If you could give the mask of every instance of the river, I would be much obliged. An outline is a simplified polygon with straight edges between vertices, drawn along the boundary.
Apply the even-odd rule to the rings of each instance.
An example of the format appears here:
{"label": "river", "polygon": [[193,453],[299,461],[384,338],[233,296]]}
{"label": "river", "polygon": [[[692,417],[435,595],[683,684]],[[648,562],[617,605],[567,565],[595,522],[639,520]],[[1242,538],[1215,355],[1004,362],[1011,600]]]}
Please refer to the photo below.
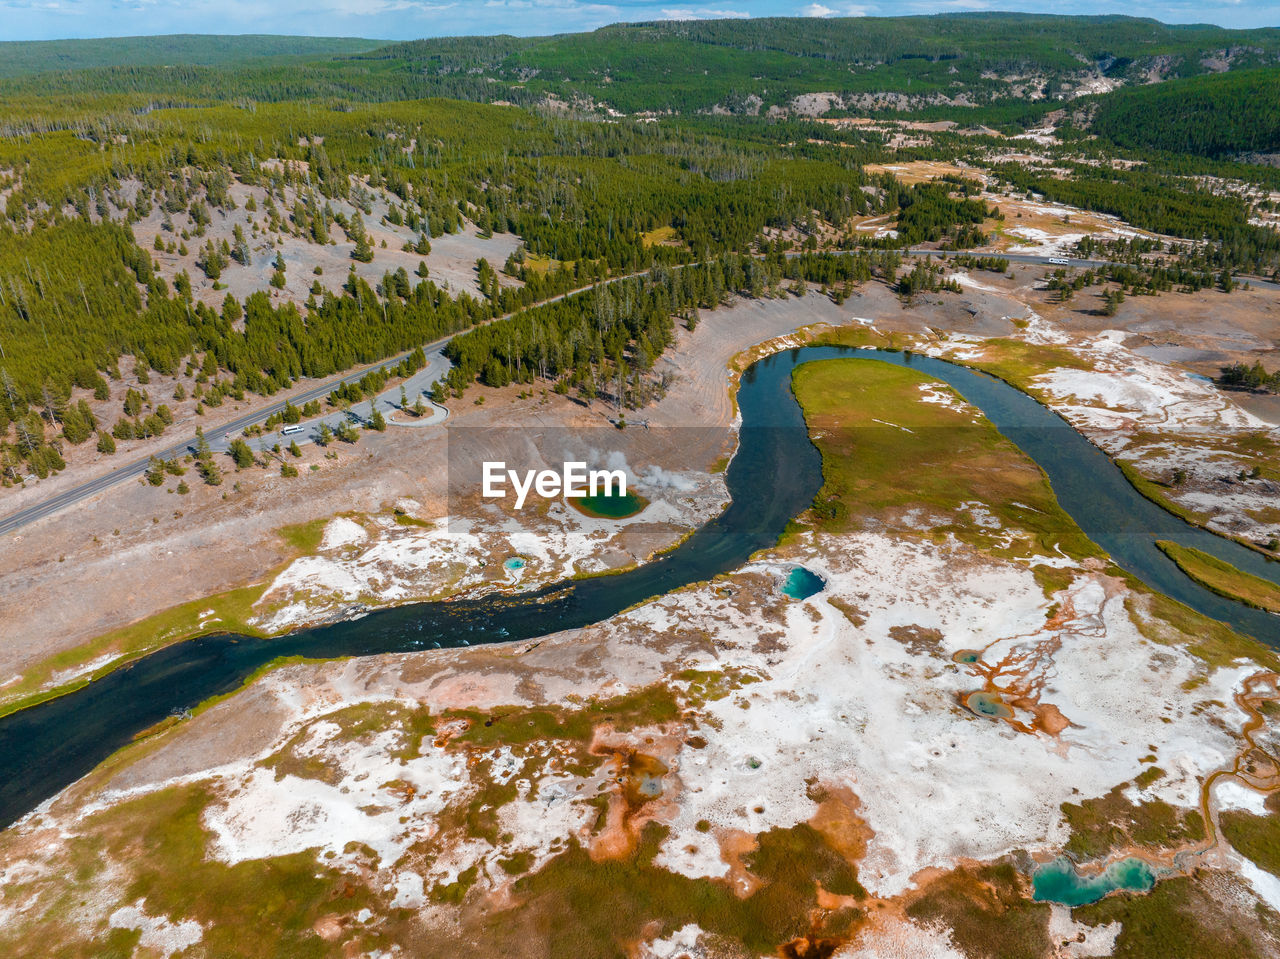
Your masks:
{"label": "river", "polygon": [[732,501],[726,510],[661,558],[620,574],[557,584],[527,593],[408,605],[374,612],[360,619],[306,629],[273,640],[223,634],[183,642],[152,653],[76,691],[0,719],[0,826],[8,825],[85,774],[143,730],[210,697],[234,690],[255,670],[277,657],[335,658],[524,640],[605,620],[635,603],[740,567],[755,551],[774,545],[790,520],[809,506],[821,485],[821,462],[791,391],[790,374],[797,365],[819,359],[855,357],[909,366],[948,383],[1045,470],[1063,507],[1117,563],[1153,588],[1273,646],[1280,645],[1280,618],[1218,596],[1192,582],[1154,544],[1161,538],[1201,549],[1255,574],[1277,582],[1276,564],[1243,546],[1187,524],[1140,495],[1111,460],[1062,419],[1030,397],[989,375],[921,355],[838,347],[804,347],[764,357],[743,373],[737,398],[742,417],[739,444],[725,476]]}

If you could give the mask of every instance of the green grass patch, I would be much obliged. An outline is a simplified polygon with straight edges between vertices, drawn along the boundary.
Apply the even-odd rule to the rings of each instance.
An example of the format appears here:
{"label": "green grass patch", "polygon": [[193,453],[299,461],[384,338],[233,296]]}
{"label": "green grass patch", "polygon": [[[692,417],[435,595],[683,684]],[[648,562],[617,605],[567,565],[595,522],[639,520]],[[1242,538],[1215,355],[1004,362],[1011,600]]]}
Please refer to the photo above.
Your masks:
{"label": "green grass patch", "polygon": [[336,761],[316,755],[302,755],[297,748],[308,738],[310,730],[305,729],[293,736],[283,748],[260,761],[258,765],[274,772],[277,781],[287,776],[303,779],[312,779],[334,786],[341,782],[344,774]]}
{"label": "green grass patch", "polygon": [[1058,368],[1087,370],[1092,368],[1089,363],[1064,347],[1045,344],[1035,344],[1013,339],[990,339],[983,342],[983,355],[981,359],[966,362],[966,364],[990,373],[1024,391],[1030,392],[1033,388],[1031,381],[1034,377]]}
{"label": "green grass patch", "polygon": [[1007,861],[970,869],[961,867],[929,883],[922,896],[907,907],[907,915],[918,922],[928,925],[938,924],[949,930],[953,941],[966,956],[988,959],[1020,959],[1048,954],[1053,950],[1048,931],[1049,904],[1032,902],[1023,889],[1016,870]]}
{"label": "green grass patch", "polygon": [[[1152,800],[1134,804],[1122,792],[1127,784],[1122,784],[1101,797],[1086,799],[1079,803],[1063,803],[1061,809],[1072,832],[1064,851],[1080,860],[1100,859],[1113,850],[1132,845],[1153,849],[1175,848],[1186,843],[1206,838],[1205,825],[1199,812],[1192,810],[1180,810],[1163,801]],[[1147,770],[1138,778],[1147,777],[1154,770]],[[1147,785],[1161,774],[1157,768],[1157,775],[1148,780]]]}
{"label": "green grass patch", "polygon": [[454,741],[484,747],[520,745],[555,740],[589,741],[596,725],[608,722],[620,731],[673,721],[679,717],[680,709],[671,690],[663,685],[655,685],[621,696],[603,700],[592,700],[577,708],[554,708],[498,707],[486,713],[474,710],[447,710],[443,719],[463,718],[469,722],[469,729],[455,737]]}
{"label": "green grass patch", "polygon": [[1248,916],[1205,889],[1195,878],[1177,877],[1159,882],[1149,893],[1112,895],[1092,905],[1080,907],[1073,911],[1073,918],[1093,926],[1119,922],[1122,926],[1111,955],[1115,959],[1203,959],[1229,956],[1233,959],[1259,959],[1271,953],[1261,951],[1258,943],[1266,941],[1265,932],[1248,926],[1262,921],[1256,916]]}
{"label": "green grass patch", "polygon": [[544,274],[549,274],[565,269],[572,269],[573,261],[562,261],[549,256],[532,253],[526,253],[523,266],[530,272]]}
{"label": "green grass patch", "polygon": [[[824,484],[809,514],[817,525],[835,533],[857,527],[861,516],[885,516],[923,505],[950,519],[932,530],[934,537],[950,535],[999,555],[1055,554],[1058,549],[1076,558],[1102,554],[1058,503],[1043,472],[984,418],[973,419],[968,411],[921,402],[922,385],[947,386],[915,370],[859,359],[836,359],[807,363],[793,373],[793,388],[823,459]],[[1023,531],[1030,536],[1005,549],[1003,529],[989,529],[974,520],[967,505],[976,501],[985,505],[1004,527]]]}
{"label": "green grass patch", "polygon": [[1211,514],[1192,510],[1176,502],[1169,494],[1170,488],[1143,475],[1133,463],[1118,459],[1113,460],[1128,480],[1140,494],[1163,508],[1185,520],[1193,525],[1202,526],[1211,518]]}
{"label": "green grass patch", "polygon": [[[853,867],[810,826],[802,824],[787,830],[775,829],[760,835],[758,849],[744,858],[744,864],[762,882],[749,897],[739,898],[728,881],[686,878],[651,863],[668,830],[652,822],[645,829],[636,856],[622,861],[594,862],[577,843],[534,874],[516,881],[525,923],[511,923],[499,914],[485,932],[486,950],[495,955],[514,954],[517,931],[529,921],[546,936],[546,954],[584,959],[626,959],[636,942],[650,935],[668,934],[693,921],[709,933],[740,943],[752,955],[830,955],[836,945],[848,938],[864,918],[861,910],[849,908],[827,911],[816,909],[817,887],[861,898],[864,894]],[[814,951],[783,951],[783,945],[807,936]],[[829,945],[824,952],[815,946],[820,939]]]}
{"label": "green grass patch", "polygon": [[324,530],[330,519],[323,517],[306,522],[283,527],[278,530],[278,534],[285,543],[300,555],[307,555],[317,551],[323,538]]}
{"label": "green grass patch", "polygon": [[[266,635],[248,623],[254,605],[266,589],[266,583],[236,589],[179,605],[103,635],[83,645],[63,651],[26,669],[21,681],[5,690],[6,699],[0,706],[0,717],[76,690],[118,668],[126,662],[173,643],[215,633],[232,632],[255,636]],[[60,673],[80,668],[107,655],[112,661],[73,680],[42,690]]]}
{"label": "green grass patch", "polygon": [[1280,612],[1280,587],[1266,580],[1240,570],[1231,564],[1200,550],[1168,541],[1157,541],[1158,548],[1173,560],[1184,573],[1198,583],[1216,594],[1239,601],[1249,606],[1273,612]]}
{"label": "green grass patch", "polygon": [[899,335],[892,332],[886,335],[861,324],[851,324],[822,332],[813,341],[814,345],[877,348],[896,348]]}
{"label": "green grass patch", "polygon": [[311,737],[315,723],[334,724],[338,731],[327,742],[354,742],[393,730],[402,734],[402,743],[389,754],[403,762],[420,757],[422,739],[435,733],[434,721],[426,709],[415,709],[401,703],[384,701],[369,701],[355,703],[324,714],[302,728],[279,750],[261,761],[258,765],[275,771],[277,780],[286,775],[315,779],[334,785],[343,779],[343,772],[336,760],[304,753],[298,748]]}
{"label": "green grass patch", "polygon": [[1143,790],[1157,781],[1162,778],[1165,774],[1164,770],[1157,766],[1151,766],[1140,773],[1133,781],[1134,786],[1139,790]]}
{"label": "green grass patch", "polygon": [[1126,607],[1133,622],[1145,638],[1163,645],[1179,645],[1214,669],[1231,665],[1241,660],[1249,660],[1271,670],[1280,670],[1280,656],[1261,642],[1238,633],[1225,624],[1207,617],[1161,593],[1150,590],[1128,573],[1114,567],[1109,573],[1124,578],[1133,592],[1146,597],[1145,610],[1136,594],[1126,598]]}
{"label": "green grass patch", "polygon": [[435,524],[425,520],[411,516],[405,513],[397,511],[394,515],[394,519],[397,524],[402,526],[426,528]]}
{"label": "green grass patch", "polygon": [[685,698],[689,705],[699,708],[709,702],[724,699],[742,687],[759,681],[757,677],[736,668],[731,667],[723,671],[685,670],[677,674],[677,678],[687,683]]}
{"label": "green grass patch", "polygon": [[662,226],[641,234],[641,242],[646,246],[670,245],[679,242],[679,233],[673,226]]}
{"label": "green grass patch", "polygon": [[[364,907],[379,909],[383,904],[358,880],[318,863],[312,851],[227,865],[208,858],[210,836],[201,819],[211,797],[204,785],[185,785],[168,788],[94,812],[78,828],[78,835],[68,843],[66,858],[51,875],[74,878],[60,895],[37,900],[45,907],[0,933],[0,953],[11,956],[100,956],[117,954],[102,946],[110,943],[105,918],[87,929],[66,916],[103,877],[104,862],[120,863],[120,875],[111,877],[108,887],[121,905],[145,899],[146,914],[200,922],[204,928],[199,954],[226,957],[342,957],[342,943],[323,940],[312,927],[323,914],[352,917]],[[129,939],[110,933],[123,944]]]}
{"label": "green grass patch", "polygon": [[1280,877],[1280,814],[1261,816],[1238,810],[1227,810],[1220,813],[1219,822],[1224,836],[1233,848],[1259,867]]}
{"label": "green grass patch", "polygon": [[[263,638],[268,634],[249,623],[255,607],[278,570],[272,570],[264,582],[234,589],[174,606],[131,624],[115,629],[75,648],[62,651],[26,669],[21,680],[6,689],[0,702],[0,717],[77,690],[130,661],[168,645],[202,636],[220,633],[235,633]],[[298,555],[307,555],[318,550],[328,518],[280,528],[277,535]],[[79,669],[108,655],[111,661],[72,680],[50,686],[57,674]]]}

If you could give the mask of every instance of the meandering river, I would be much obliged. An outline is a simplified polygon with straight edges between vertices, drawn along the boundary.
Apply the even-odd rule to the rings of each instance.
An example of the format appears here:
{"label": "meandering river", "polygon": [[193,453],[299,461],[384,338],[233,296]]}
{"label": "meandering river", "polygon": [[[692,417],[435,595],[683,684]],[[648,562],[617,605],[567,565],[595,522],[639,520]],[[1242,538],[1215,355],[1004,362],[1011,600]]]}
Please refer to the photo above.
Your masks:
{"label": "meandering river", "polygon": [[820,359],[855,357],[908,366],[948,383],[1045,470],[1063,507],[1117,563],[1153,588],[1272,645],[1280,645],[1280,618],[1215,595],[1190,580],[1154,544],[1164,538],[1206,551],[1254,574],[1280,583],[1276,565],[1247,548],[1187,524],[1137,493],[1113,462],[1061,418],[1030,397],[992,377],[947,362],[917,355],[837,347],[806,347],[764,357],[743,373],[738,396],[742,419],[738,449],[726,472],[731,505],[670,553],[626,573],[553,585],[533,592],[403,606],[269,640],[223,634],[183,642],[148,655],[75,692],[0,719],[0,826],[8,825],[85,774],[137,734],[170,715],[237,687],[255,670],[276,657],[334,658],[522,640],[599,622],[636,603],[741,566],[755,551],[775,544],[789,520],[808,507],[821,485],[821,461],[790,388],[790,374],[797,365]]}

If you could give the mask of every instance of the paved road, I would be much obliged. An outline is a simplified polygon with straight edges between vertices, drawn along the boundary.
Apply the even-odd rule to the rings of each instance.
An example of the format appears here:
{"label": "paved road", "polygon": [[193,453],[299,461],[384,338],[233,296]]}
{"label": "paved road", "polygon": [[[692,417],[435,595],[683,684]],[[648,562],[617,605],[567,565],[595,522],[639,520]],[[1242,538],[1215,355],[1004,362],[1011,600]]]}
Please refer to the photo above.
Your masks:
{"label": "paved road", "polygon": [[[401,386],[396,386],[371,399],[353,404],[345,410],[332,411],[317,417],[302,420],[291,427],[282,426],[259,437],[245,437],[250,446],[260,452],[270,451],[276,444],[286,447],[292,442],[305,445],[316,441],[322,422],[335,431],[344,421],[364,426],[370,419],[375,405],[393,423],[391,415],[400,412],[401,406],[399,399]],[[410,407],[421,395],[432,413],[421,420],[409,420],[410,425],[429,425],[444,421],[448,411],[431,403],[424,398],[436,381],[442,379],[452,366],[443,353],[445,339],[424,348],[427,364],[402,383],[407,402]],[[222,427],[216,440],[207,436],[212,450],[218,453],[227,450],[237,431]],[[254,414],[253,422],[263,421],[270,412]],[[285,435],[284,428],[289,428],[294,431]],[[295,406],[301,405],[299,401],[293,400]]]}
{"label": "paved road", "polygon": [[[1061,257],[1052,257],[1030,254],[988,253],[972,253],[968,251],[922,250],[911,249],[903,251],[906,255],[928,257],[950,257],[968,255],[979,257],[992,257],[1004,259],[1014,263],[1023,263],[1041,265],[1048,267],[1097,268],[1109,265],[1109,261],[1092,260]],[[1055,262],[1055,260],[1068,260],[1068,262]]]}
{"label": "paved road", "polygon": [[[105,490],[116,484],[145,474],[153,456],[168,460],[194,451],[197,440],[193,434],[181,441],[119,467],[105,474],[0,519],[0,536],[12,532]],[[325,397],[341,384],[357,381],[371,371],[396,366],[413,351],[408,350],[391,358],[326,379],[295,396],[279,401],[212,429],[205,438],[213,452],[225,452],[241,431],[284,410],[287,402],[298,406]],[[290,441],[311,442],[322,421],[334,428],[345,419],[362,422],[371,416],[373,401],[384,413],[399,409],[399,386],[370,401],[354,404],[349,412],[335,412],[303,423],[304,432],[287,436],[278,432],[251,439],[250,444],[261,451],[269,449],[278,442],[285,447]],[[444,348],[456,333],[422,346],[427,358],[427,366],[404,383],[411,405],[416,397],[414,390],[424,392],[448,371],[450,363],[443,355]],[[584,287],[551,297],[535,305],[544,305],[588,292],[593,287]],[[613,283],[644,275],[646,272],[610,278],[603,283]],[[490,323],[507,318],[509,314],[486,321]]]}
{"label": "paved road", "polygon": [[[81,501],[125,480],[142,476],[150,464],[149,456],[125,464],[106,474],[61,492],[48,499],[0,519],[0,536],[11,532]],[[287,400],[282,400],[214,428],[205,438],[214,452],[225,452],[236,437],[246,428],[284,410],[288,401],[297,406],[325,397],[342,383],[357,381],[372,370],[395,366],[407,355],[409,351],[392,358],[324,381]],[[290,441],[309,442],[322,419],[334,427],[348,415],[339,411],[307,422],[303,434],[284,436],[277,432],[253,439],[251,444],[260,450],[268,449],[278,442],[286,446]],[[446,372],[449,365],[442,352],[451,336],[425,346],[428,363],[406,386],[434,373],[420,390],[426,389]],[[196,438],[194,434],[152,454],[166,460],[195,451]],[[398,407],[399,388],[378,397],[379,407],[385,411]],[[370,401],[350,408],[358,420],[371,416]],[[393,392],[398,401],[392,404],[388,398]]]}
{"label": "paved road", "polygon": [[[103,491],[120,482],[143,475],[150,462],[150,457],[135,460],[103,475],[0,519],[0,537]],[[225,452],[234,438],[244,429],[284,410],[287,401],[299,406],[311,400],[325,397],[340,384],[357,381],[370,371],[397,365],[411,350],[387,360],[327,379],[286,401],[279,401],[216,428],[206,438],[214,452]],[[301,433],[286,436],[278,432],[252,439],[251,444],[261,451],[278,443],[286,447],[290,441],[311,442],[322,421],[334,428],[345,419],[363,422],[371,415],[373,402],[385,413],[398,409],[399,386],[369,401],[353,405],[349,412],[334,412],[305,422]],[[427,366],[404,384],[411,403],[447,372],[449,364],[442,351],[453,337],[449,336],[426,345]],[[192,436],[154,453],[161,459],[170,459],[194,451],[196,437]],[[989,254],[1001,256],[1013,262],[1047,266],[1063,266],[1049,257],[1030,254]],[[956,251],[912,250],[901,251],[907,255],[933,257],[957,255]],[[1068,266],[1075,268],[1095,268],[1108,265],[1107,261],[1072,259]],[[542,302],[549,303],[587,292],[592,288],[588,287],[559,295]],[[1252,285],[1280,288],[1277,284],[1250,278]],[[606,283],[618,282],[644,273],[611,278]],[[800,250],[787,255],[793,257],[804,255]]]}

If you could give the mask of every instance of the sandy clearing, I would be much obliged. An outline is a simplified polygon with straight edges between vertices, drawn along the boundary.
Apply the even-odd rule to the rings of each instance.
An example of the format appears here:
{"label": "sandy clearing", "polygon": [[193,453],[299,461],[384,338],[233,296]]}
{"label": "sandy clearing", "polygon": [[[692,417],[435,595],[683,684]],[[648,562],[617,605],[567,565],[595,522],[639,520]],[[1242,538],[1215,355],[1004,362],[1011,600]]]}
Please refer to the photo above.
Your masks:
{"label": "sandy clearing", "polygon": [[183,951],[200,942],[203,937],[203,929],[199,923],[192,921],[172,923],[166,918],[149,916],[144,912],[145,900],[140,900],[134,905],[120,907],[108,917],[108,925],[114,929],[128,929],[140,931],[139,945],[166,957]]}

